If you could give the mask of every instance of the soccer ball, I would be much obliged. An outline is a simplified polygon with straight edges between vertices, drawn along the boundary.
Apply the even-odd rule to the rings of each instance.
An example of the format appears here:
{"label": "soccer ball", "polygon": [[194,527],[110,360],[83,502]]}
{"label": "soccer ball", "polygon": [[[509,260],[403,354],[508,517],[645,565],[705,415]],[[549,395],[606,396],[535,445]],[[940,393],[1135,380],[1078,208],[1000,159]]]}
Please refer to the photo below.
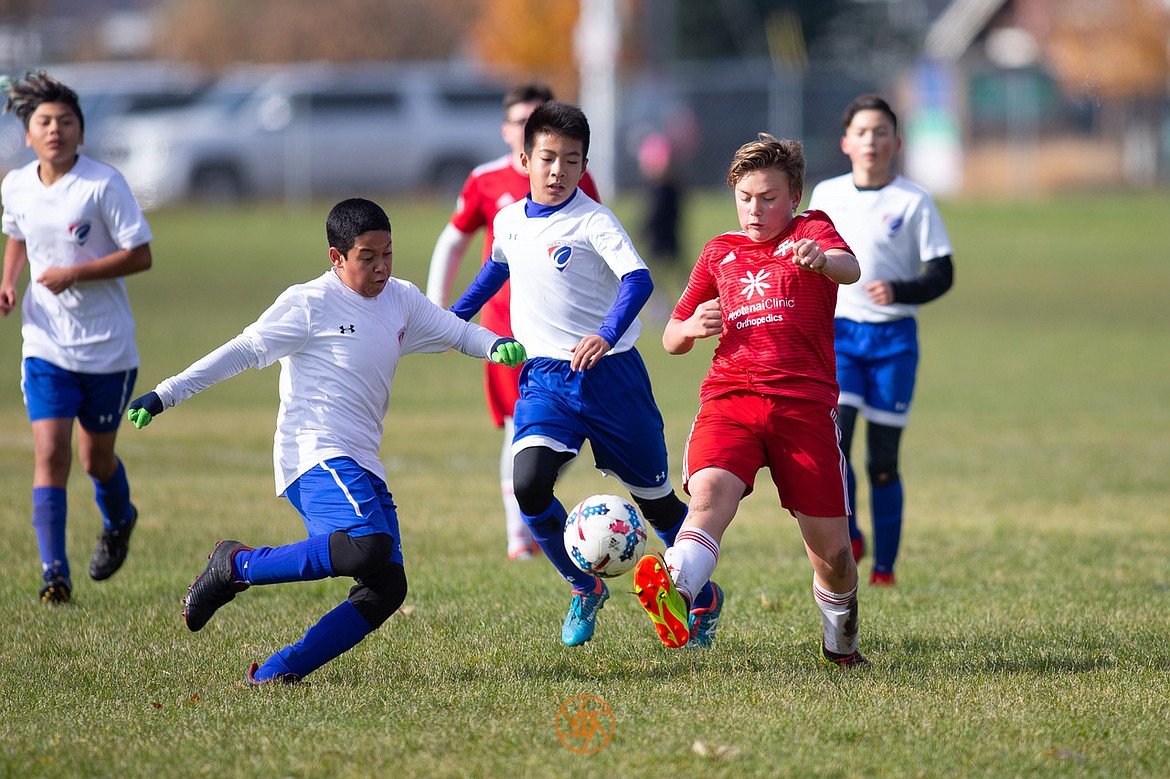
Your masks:
{"label": "soccer ball", "polygon": [[612,495],[594,495],[580,502],[569,514],[564,531],[564,542],[566,550],[576,566],[586,573],[605,578],[620,576],[632,569],[645,552],[647,539],[646,524],[634,505],[622,498]]}

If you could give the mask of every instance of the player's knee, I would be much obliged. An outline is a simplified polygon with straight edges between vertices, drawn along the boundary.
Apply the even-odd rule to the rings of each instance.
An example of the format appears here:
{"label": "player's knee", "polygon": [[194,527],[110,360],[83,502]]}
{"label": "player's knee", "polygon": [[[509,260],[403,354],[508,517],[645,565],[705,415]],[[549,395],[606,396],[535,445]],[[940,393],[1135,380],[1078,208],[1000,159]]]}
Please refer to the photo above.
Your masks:
{"label": "player's knee", "polygon": [[870,482],[876,487],[883,487],[896,483],[900,476],[898,469],[897,463],[871,463],[867,469]]}
{"label": "player's knee", "polygon": [[649,499],[633,496],[642,514],[653,528],[662,531],[667,531],[674,527],[686,516],[687,507],[673,491],[670,494],[659,498]]}
{"label": "player's knee", "polygon": [[336,531],[330,535],[329,548],[332,568],[334,575],[341,576],[364,577],[381,570],[390,562],[394,547],[393,538],[388,534],[382,533],[353,537],[342,531]]}
{"label": "player's knee", "polygon": [[558,452],[542,447],[529,447],[516,454],[513,467],[513,486],[515,497],[522,513],[528,516],[535,516],[543,513],[553,501],[555,483],[560,470],[572,455]]}
{"label": "player's knee", "polygon": [[385,622],[404,602],[408,590],[406,577],[403,565],[399,563],[389,563],[380,570],[368,575],[357,578],[357,582],[351,589],[347,599],[370,625],[371,629],[375,629]]}

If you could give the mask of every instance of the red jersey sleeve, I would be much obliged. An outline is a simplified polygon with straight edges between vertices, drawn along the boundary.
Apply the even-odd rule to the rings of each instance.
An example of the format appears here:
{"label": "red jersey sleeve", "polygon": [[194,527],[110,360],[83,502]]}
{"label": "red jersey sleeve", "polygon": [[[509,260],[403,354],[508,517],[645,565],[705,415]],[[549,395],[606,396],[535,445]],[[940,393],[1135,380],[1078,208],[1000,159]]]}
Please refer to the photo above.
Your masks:
{"label": "red jersey sleeve", "polygon": [[719,237],[709,242],[704,248],[691,272],[687,285],[683,292],[672,313],[672,318],[685,321],[692,315],[700,304],[719,296],[715,278],[711,270],[712,261],[719,261],[726,252],[723,241]]}
{"label": "red jersey sleeve", "polygon": [[456,203],[456,208],[450,220],[450,224],[463,233],[470,234],[486,226],[486,218],[483,206],[483,194],[478,173],[474,171],[467,177]]}

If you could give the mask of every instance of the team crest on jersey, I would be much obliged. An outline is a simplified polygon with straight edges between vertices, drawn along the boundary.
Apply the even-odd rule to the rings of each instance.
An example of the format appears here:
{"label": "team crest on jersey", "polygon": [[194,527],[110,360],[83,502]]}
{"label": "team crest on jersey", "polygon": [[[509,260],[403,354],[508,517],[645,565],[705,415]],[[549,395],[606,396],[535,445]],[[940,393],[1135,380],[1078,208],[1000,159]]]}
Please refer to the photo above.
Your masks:
{"label": "team crest on jersey", "polygon": [[757,274],[748,271],[745,277],[739,280],[746,285],[741,292],[749,301],[756,293],[763,297],[765,290],[770,289],[772,285],[764,281],[772,274],[766,271],[761,271]]}
{"label": "team crest on jersey", "polygon": [[572,246],[565,243],[558,242],[548,246],[548,255],[556,270],[563,272],[570,263],[572,255]]}
{"label": "team crest on jersey", "polygon": [[84,245],[86,242],[90,233],[91,227],[90,223],[81,223],[68,226],[68,230],[70,237],[79,245]]}
{"label": "team crest on jersey", "polygon": [[884,221],[889,238],[895,236],[905,222],[901,215],[885,216],[883,220]]}

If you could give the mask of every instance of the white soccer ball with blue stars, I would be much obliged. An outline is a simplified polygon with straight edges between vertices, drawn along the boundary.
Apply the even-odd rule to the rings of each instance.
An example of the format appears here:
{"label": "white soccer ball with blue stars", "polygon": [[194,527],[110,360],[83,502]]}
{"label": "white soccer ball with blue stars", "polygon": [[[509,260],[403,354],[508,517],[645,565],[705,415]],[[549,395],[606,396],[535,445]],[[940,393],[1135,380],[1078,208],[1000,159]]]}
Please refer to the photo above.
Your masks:
{"label": "white soccer ball with blue stars", "polygon": [[647,524],[633,504],[623,498],[612,495],[594,495],[580,502],[570,512],[565,526],[564,541],[566,550],[576,566],[586,573],[605,578],[620,576],[631,570],[644,554],[647,541]]}

